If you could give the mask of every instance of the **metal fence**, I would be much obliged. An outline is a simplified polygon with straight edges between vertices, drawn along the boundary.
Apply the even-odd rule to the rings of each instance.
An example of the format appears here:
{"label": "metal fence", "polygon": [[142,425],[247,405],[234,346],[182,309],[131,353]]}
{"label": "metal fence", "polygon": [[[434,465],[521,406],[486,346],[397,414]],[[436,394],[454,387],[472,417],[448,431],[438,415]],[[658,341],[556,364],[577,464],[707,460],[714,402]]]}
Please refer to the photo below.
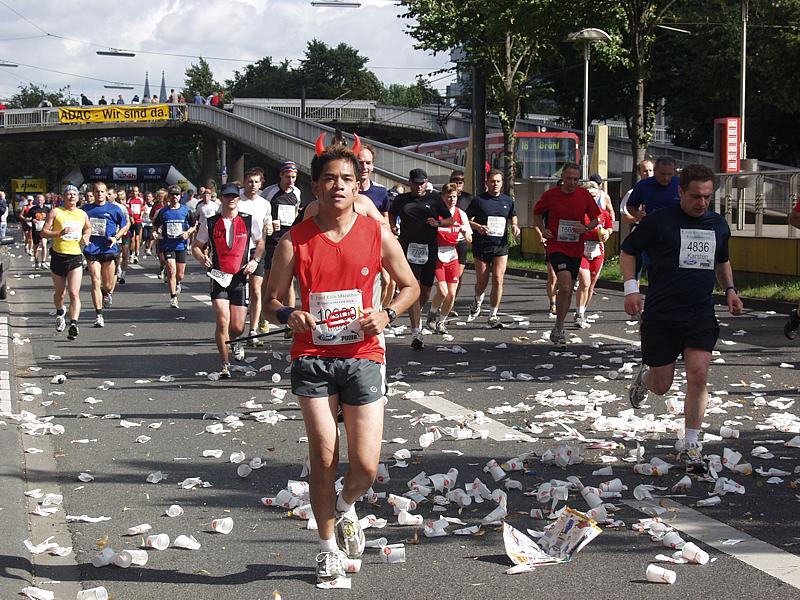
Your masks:
{"label": "metal fence", "polygon": [[[797,202],[800,192],[800,170],[772,170],[760,172],[747,172],[717,175],[717,188],[714,201],[714,210],[724,215],[733,229],[741,231],[752,229],[755,236],[760,237],[770,233],[774,235],[784,231],[789,238],[797,237],[799,231],[787,224],[787,217]],[[768,233],[767,228],[773,230]]]}

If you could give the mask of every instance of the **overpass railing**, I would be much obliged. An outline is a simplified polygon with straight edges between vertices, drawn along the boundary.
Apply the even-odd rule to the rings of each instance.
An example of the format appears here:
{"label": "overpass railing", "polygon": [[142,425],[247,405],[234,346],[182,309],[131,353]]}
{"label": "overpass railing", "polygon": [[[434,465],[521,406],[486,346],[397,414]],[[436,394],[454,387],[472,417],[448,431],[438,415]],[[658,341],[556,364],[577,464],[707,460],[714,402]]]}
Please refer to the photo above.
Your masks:
{"label": "overpass railing", "polygon": [[[48,107],[46,108],[8,109],[0,111],[0,129],[13,129],[37,127],[48,127],[61,125],[66,126],[76,125],[73,123],[68,124],[59,122],[59,107]],[[183,104],[173,104],[169,106],[169,121],[175,121],[184,119],[185,112]],[[90,107],[66,107],[75,109],[86,108],[99,108],[96,106]],[[127,106],[142,106],[140,105],[124,105]]]}
{"label": "overpass railing", "polygon": [[[432,182],[439,184],[448,181],[451,171],[460,167],[456,165],[428,157],[365,138],[362,140],[371,144],[377,151],[375,173],[392,182],[391,185],[406,183],[409,171],[415,168],[424,168]],[[313,146],[320,133],[329,134],[328,142],[335,129],[319,123],[248,103],[240,103],[237,99],[233,104],[233,114],[275,130],[284,132]],[[343,133],[351,145],[353,138],[351,134]]]}

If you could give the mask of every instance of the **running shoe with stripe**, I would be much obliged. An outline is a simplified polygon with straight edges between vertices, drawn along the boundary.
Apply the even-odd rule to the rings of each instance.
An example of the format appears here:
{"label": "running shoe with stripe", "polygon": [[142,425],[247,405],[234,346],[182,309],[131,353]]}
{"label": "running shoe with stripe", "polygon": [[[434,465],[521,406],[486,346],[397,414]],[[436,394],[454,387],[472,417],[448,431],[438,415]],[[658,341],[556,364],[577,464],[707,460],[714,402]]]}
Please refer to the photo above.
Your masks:
{"label": "running shoe with stripe", "polygon": [[56,326],[56,332],[63,332],[66,327],[66,323],[64,315],[57,314],[55,324],[56,322],[55,328]]}
{"label": "running shoe with stripe", "polygon": [[365,545],[365,537],[358,518],[353,511],[352,513],[337,513],[334,524],[335,536],[338,547],[349,559],[356,559],[361,557],[364,551]]}
{"label": "running shoe with stripe", "polygon": [[316,573],[317,583],[325,583],[346,576],[345,568],[342,559],[345,554],[338,549],[333,551],[326,551],[318,553],[316,557]]}
{"label": "running shoe with stripe", "polygon": [[75,323],[71,323],[68,330],[67,339],[69,340],[73,340],[77,338],[79,334],[79,329],[77,324]]}
{"label": "running shoe with stripe", "polygon": [[235,359],[240,362],[245,359],[245,353],[244,346],[238,342],[231,345],[231,349]]}
{"label": "running shoe with stripe", "polygon": [[628,396],[631,404],[634,408],[638,409],[647,398],[649,391],[644,382],[644,378],[649,369],[643,362],[638,369],[636,374],[631,384],[628,389]]}

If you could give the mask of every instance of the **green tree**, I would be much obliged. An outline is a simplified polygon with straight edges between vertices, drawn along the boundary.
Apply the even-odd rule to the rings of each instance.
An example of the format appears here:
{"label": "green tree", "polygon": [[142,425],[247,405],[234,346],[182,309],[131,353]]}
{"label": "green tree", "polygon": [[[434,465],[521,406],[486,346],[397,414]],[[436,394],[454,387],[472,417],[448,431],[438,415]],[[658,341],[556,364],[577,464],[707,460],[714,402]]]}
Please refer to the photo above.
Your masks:
{"label": "green tree", "polygon": [[193,63],[185,70],[185,80],[183,92],[184,97],[189,101],[198,93],[205,98],[215,92],[220,92],[223,88],[221,84],[215,80],[209,65],[206,60],[200,57],[198,65]]}
{"label": "green tree", "polygon": [[280,98],[293,98],[300,97],[302,82],[302,77],[295,71],[291,69],[288,61],[284,61],[279,64],[273,64],[271,57],[265,57],[255,63],[249,64],[241,71],[236,71],[232,79],[226,81],[226,89],[233,97]]}
{"label": "green tree", "polygon": [[48,90],[46,86],[41,87],[33,83],[18,87],[20,91],[11,97],[8,103],[9,108],[35,108],[39,106],[43,100],[47,100],[54,106],[60,106],[77,105],[77,102],[71,99],[66,92],[68,88],[61,88],[55,91]]}
{"label": "green tree", "polygon": [[383,87],[378,78],[365,67],[369,59],[360,55],[356,49],[342,42],[335,48],[315,39],[308,43],[299,71],[306,88],[306,95],[310,98],[334,98],[345,95],[351,99],[359,99],[376,100],[380,97]]}
{"label": "green tree", "polygon": [[463,49],[471,65],[484,69],[487,83],[487,100],[500,119],[504,137],[504,154],[506,189],[513,193],[516,122],[520,112],[521,101],[534,66],[546,48],[552,48],[553,42],[551,24],[559,21],[559,10],[553,0],[496,0],[492,3],[481,0],[402,0],[407,11],[402,17],[415,20],[407,28],[408,33],[417,40],[416,47],[438,53],[449,52],[458,48]]}
{"label": "green tree", "polygon": [[389,105],[416,108],[422,105],[439,103],[442,99],[438,91],[430,86],[430,85],[425,79],[420,77],[415,83],[410,85],[396,84],[392,84],[384,88],[380,98],[381,102]]}

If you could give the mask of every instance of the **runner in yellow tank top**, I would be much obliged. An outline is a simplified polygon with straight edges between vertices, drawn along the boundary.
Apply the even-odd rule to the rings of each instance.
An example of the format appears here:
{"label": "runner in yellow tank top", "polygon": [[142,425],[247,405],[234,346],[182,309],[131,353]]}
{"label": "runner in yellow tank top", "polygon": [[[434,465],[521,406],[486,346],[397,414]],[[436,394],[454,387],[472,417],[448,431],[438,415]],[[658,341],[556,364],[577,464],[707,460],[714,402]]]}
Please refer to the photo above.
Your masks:
{"label": "runner in yellow tank top", "polygon": [[52,239],[50,267],[54,288],[53,300],[56,310],[56,331],[61,332],[66,328],[64,300],[65,290],[70,294],[70,323],[67,338],[73,341],[78,335],[78,319],[81,306],[79,294],[83,270],[83,259],[81,244],[88,245],[91,228],[86,212],[77,208],[78,190],[74,185],[67,185],[64,191],[64,206],[51,209],[41,233],[43,237]]}

